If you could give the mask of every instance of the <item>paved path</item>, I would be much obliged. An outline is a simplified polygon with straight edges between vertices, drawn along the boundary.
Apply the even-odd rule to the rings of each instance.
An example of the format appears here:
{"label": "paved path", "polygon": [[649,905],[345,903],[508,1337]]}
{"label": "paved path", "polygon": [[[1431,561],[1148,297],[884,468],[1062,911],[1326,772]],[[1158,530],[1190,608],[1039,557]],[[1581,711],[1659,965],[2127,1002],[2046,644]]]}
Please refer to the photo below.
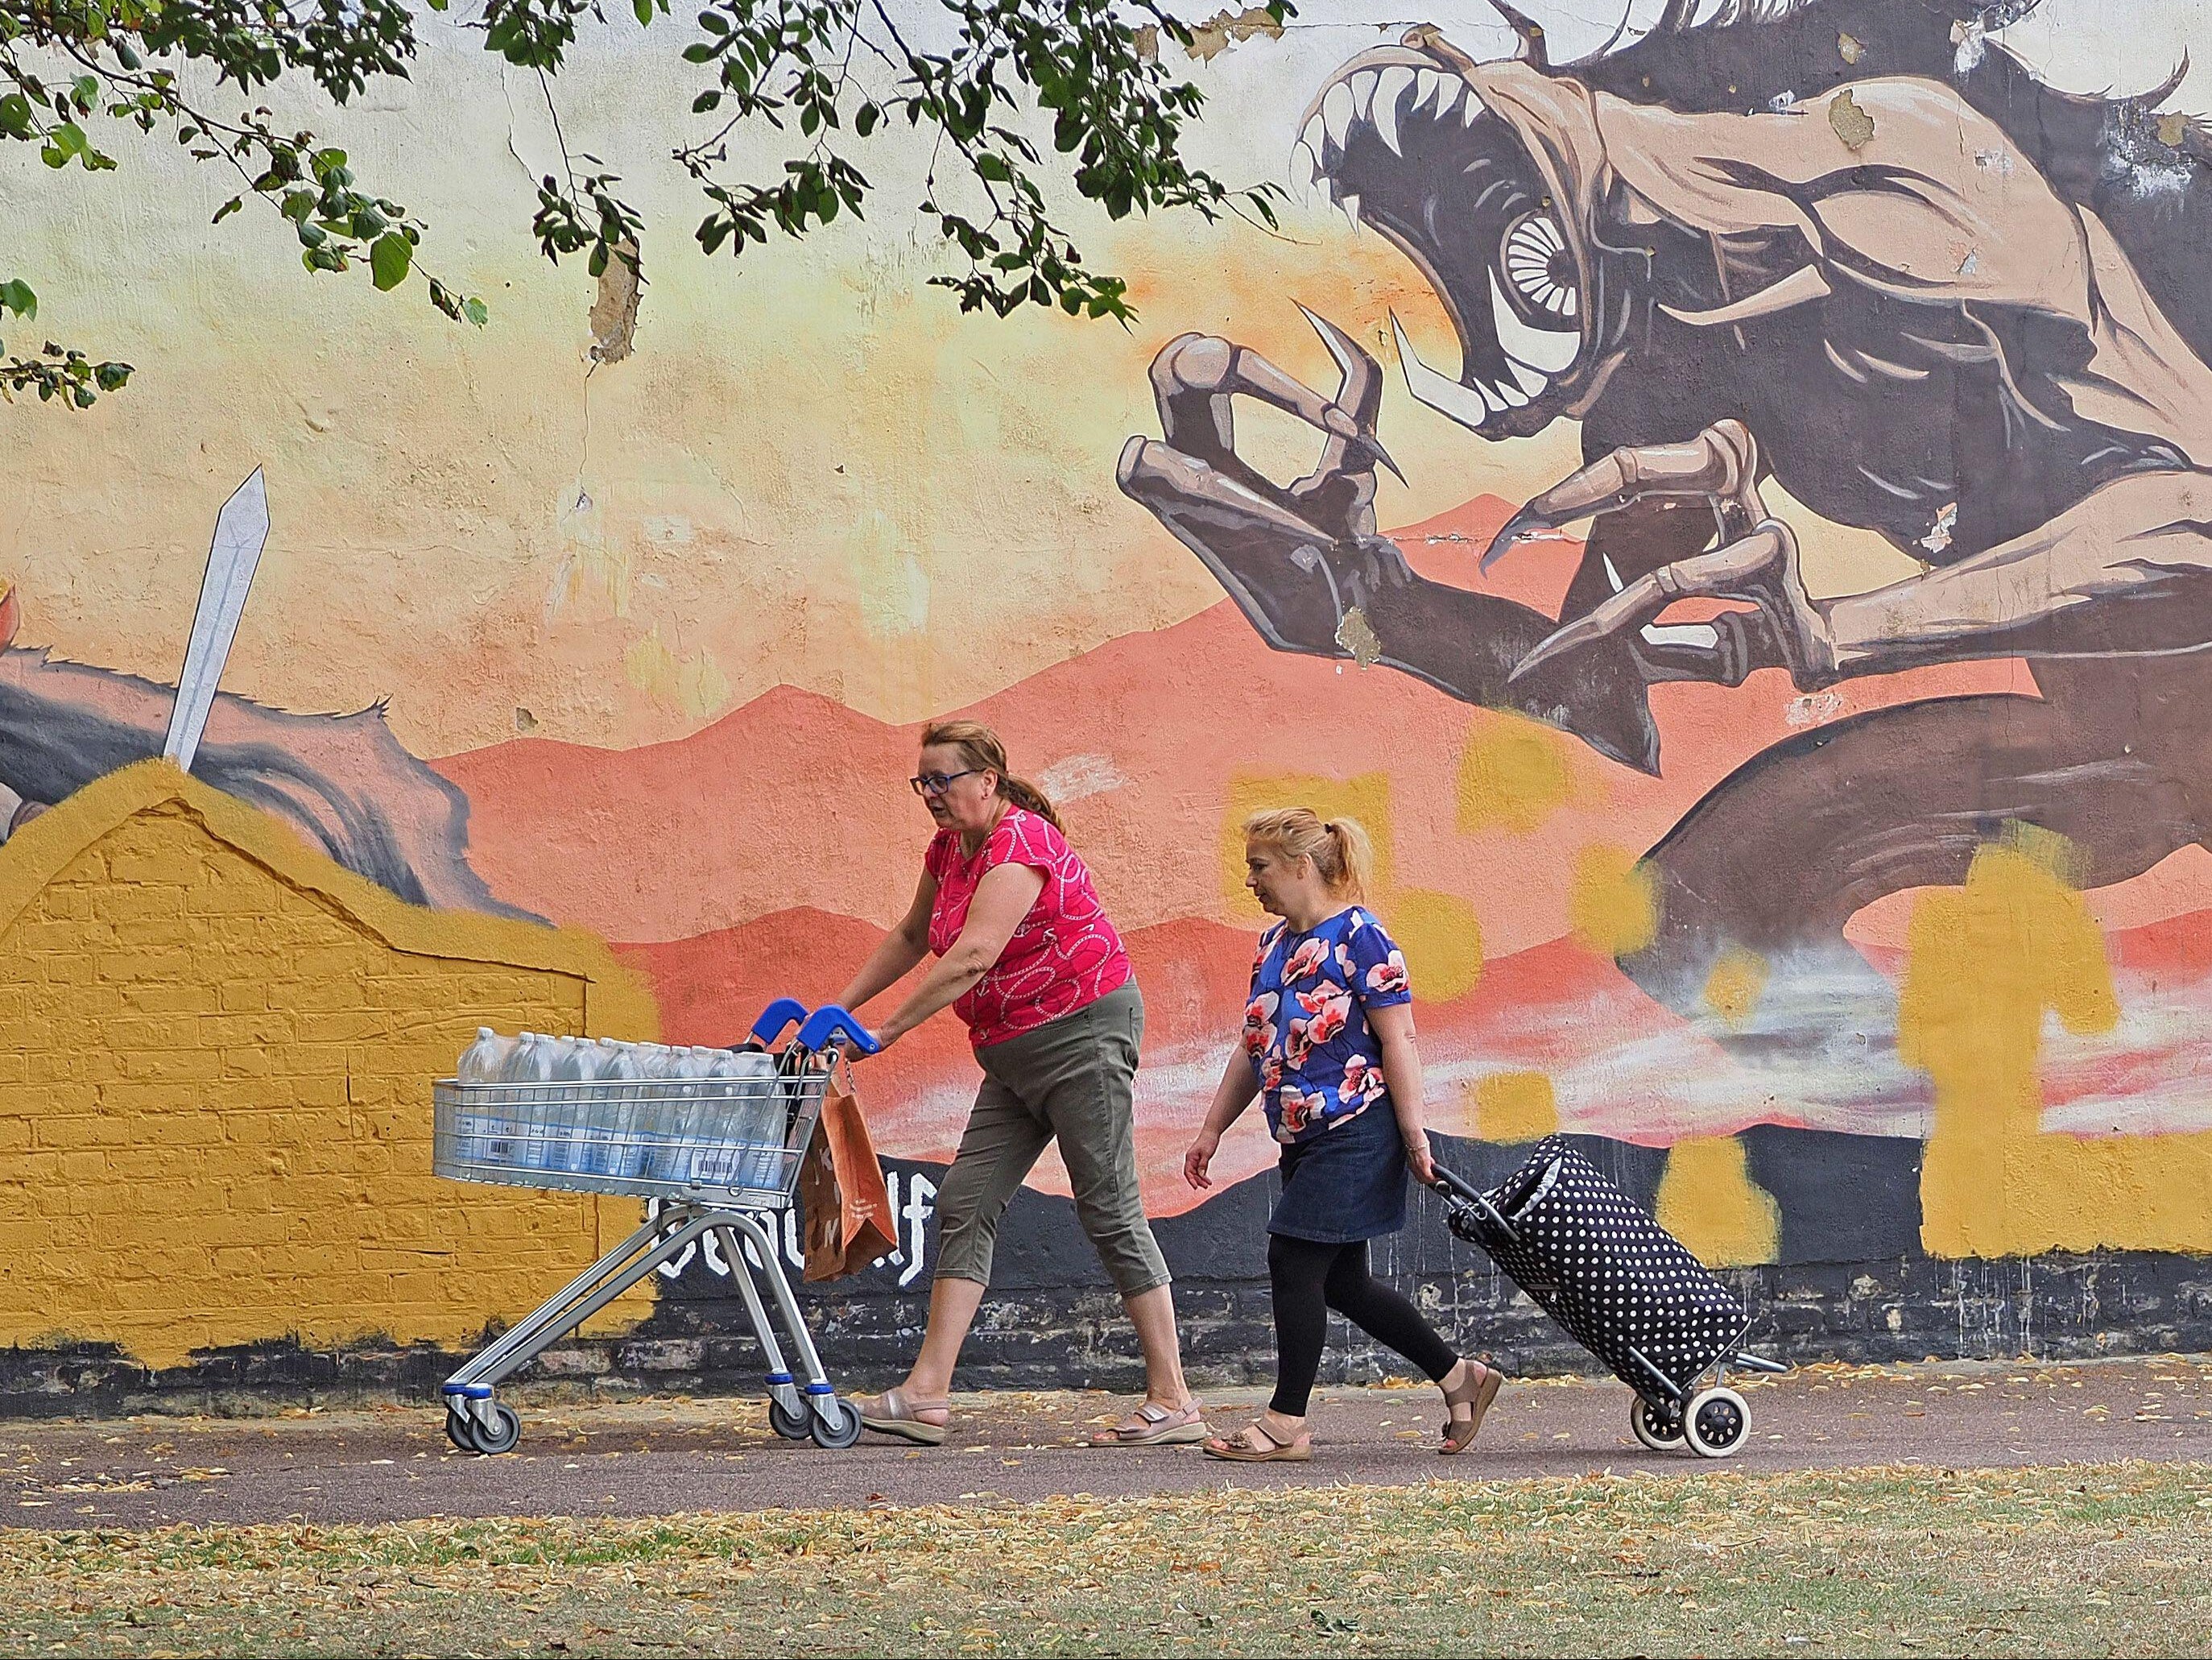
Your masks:
{"label": "paved path", "polygon": [[[1072,1493],[1105,1497],[1232,1487],[1522,1478],[1641,1470],[1691,1474],[1705,1466],[1686,1456],[1648,1454],[1627,1432],[1626,1390],[1615,1383],[1571,1380],[1508,1384],[1472,1453],[1448,1462],[1432,1454],[1442,1407],[1430,1388],[1325,1390],[1316,1406],[1316,1454],[1310,1465],[1251,1468],[1222,1465],[1188,1448],[1097,1451],[1079,1444],[1120,1402],[1091,1393],[1002,1394],[961,1398],[955,1432],[944,1448],[923,1451],[870,1436],[842,1453],[777,1440],[758,1402],[709,1401],[532,1408],[521,1395],[524,1437],[517,1451],[492,1460],[453,1453],[435,1407],[293,1414],[258,1420],[164,1418],[0,1424],[0,1524],[68,1528],[192,1523],[367,1522],[441,1516],[643,1516],[686,1511],[1019,1500]],[[2063,1365],[1958,1365],[1883,1368],[1814,1367],[1744,1385],[1753,1414],[1747,1446],[1726,1467],[1747,1471],[1906,1463],[1953,1468],[2116,1460],[2212,1461],[2212,1356]],[[1250,1415],[1259,1392],[1243,1389],[1211,1398],[1216,1427],[1231,1429]]]}

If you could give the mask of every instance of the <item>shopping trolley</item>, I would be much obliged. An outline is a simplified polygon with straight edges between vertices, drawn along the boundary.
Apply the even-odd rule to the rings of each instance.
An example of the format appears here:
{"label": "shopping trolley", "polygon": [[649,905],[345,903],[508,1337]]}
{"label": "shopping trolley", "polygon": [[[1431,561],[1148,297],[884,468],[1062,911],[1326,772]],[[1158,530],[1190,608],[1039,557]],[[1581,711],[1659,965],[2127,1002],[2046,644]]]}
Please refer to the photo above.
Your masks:
{"label": "shopping trolley", "polygon": [[[853,1445],[863,1428],[857,1408],[836,1397],[781,1262],[776,1214],[788,1210],[841,1044],[866,1055],[880,1046],[845,1010],[831,1005],[813,1012],[788,997],[769,1006],[737,1055],[750,1058],[750,1076],[434,1084],[434,1171],[449,1178],[524,1187],[613,1194],[661,1201],[656,1216],[467,1362],[443,1385],[447,1438],[460,1450],[491,1456],[514,1450],[521,1435],[518,1414],[494,1397],[497,1384],[706,1233],[716,1233],[766,1361],[770,1424],[780,1435],[833,1449]],[[755,1265],[764,1274],[805,1381],[793,1377],[754,1277]],[[777,1054],[774,1047],[795,1024],[798,1035]]]}
{"label": "shopping trolley", "polygon": [[1725,1364],[1761,1372],[1784,1373],[1786,1365],[1741,1350],[1750,1323],[1743,1304],[1703,1264],[1562,1136],[1543,1139],[1518,1169],[1486,1194],[1441,1167],[1436,1186],[1448,1203],[1448,1225],[1457,1237],[1480,1245],[1528,1296],[1634,1391],[1630,1425],[1640,1442],[1655,1451],[1687,1447],[1701,1457],[1723,1457],[1739,1450],[1748,1433],[1751,1410],[1741,1394],[1726,1384]]}

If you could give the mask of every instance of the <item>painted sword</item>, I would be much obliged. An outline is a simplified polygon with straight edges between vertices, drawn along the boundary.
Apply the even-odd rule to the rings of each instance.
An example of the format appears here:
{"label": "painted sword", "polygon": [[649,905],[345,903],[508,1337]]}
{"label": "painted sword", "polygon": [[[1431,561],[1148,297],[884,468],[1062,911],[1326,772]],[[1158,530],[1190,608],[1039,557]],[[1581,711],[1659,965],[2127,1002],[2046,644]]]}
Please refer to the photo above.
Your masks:
{"label": "painted sword", "polygon": [[162,753],[182,770],[190,771],[205,727],[270,526],[262,469],[258,468],[230,497],[219,514]]}

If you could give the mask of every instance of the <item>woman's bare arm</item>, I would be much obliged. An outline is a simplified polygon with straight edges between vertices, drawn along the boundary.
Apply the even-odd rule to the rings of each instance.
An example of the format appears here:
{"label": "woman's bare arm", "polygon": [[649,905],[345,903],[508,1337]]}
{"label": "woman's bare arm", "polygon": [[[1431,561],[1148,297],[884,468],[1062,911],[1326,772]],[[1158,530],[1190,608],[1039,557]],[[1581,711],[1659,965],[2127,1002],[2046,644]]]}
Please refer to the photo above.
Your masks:
{"label": "woman's bare arm", "polygon": [[1231,1052],[1201,1128],[1186,1155],[1185,1176],[1191,1187],[1202,1190],[1212,1186],[1207,1167],[1224,1133],[1243,1115],[1260,1091],[1256,1070],[1241,1044]]}
{"label": "woman's bare arm", "polygon": [[1436,1178],[1425,1122],[1423,1068],[1416,1040],[1412,1004],[1407,1003],[1366,1012],[1369,1024],[1380,1043],[1382,1070],[1409,1162],[1416,1178],[1431,1186]]}

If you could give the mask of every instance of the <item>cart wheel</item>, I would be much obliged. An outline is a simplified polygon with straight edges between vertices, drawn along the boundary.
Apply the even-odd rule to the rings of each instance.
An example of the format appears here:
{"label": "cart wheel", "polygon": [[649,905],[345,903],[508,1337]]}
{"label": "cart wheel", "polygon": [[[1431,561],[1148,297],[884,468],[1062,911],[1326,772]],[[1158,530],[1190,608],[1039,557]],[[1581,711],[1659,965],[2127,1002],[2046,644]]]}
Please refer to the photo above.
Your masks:
{"label": "cart wheel", "polygon": [[471,1444],[474,1450],[485,1456],[495,1456],[511,1451],[519,1443],[520,1433],[519,1416],[503,1403],[493,1406],[494,1426],[487,1427],[478,1420],[472,1423],[473,1435]]}
{"label": "cart wheel", "polygon": [[1688,1402],[1684,1417],[1684,1433],[1693,1452],[1705,1458],[1728,1457],[1740,1450],[1748,1429],[1749,1410],[1742,1396],[1731,1388],[1722,1387],[1701,1392]]}
{"label": "cart wheel", "polygon": [[833,1421],[828,1423],[817,1417],[812,1423],[811,1433],[817,1444],[825,1449],[840,1450],[851,1447],[858,1441],[863,1427],[862,1418],[857,1407],[848,1401],[832,1400]]}
{"label": "cart wheel", "polygon": [[796,1414],[790,1413],[779,1399],[770,1396],[768,1411],[770,1426],[780,1437],[794,1441],[807,1439],[812,1432],[814,1420],[811,1414],[803,1409]]}
{"label": "cart wheel", "polygon": [[1682,1419],[1673,1408],[1666,1408],[1639,1395],[1632,1402],[1631,1426],[1639,1443],[1653,1451],[1672,1451],[1681,1447],[1686,1440]]}
{"label": "cart wheel", "polygon": [[446,1416],[445,1432],[448,1439],[458,1450],[471,1454],[477,1453],[474,1421],[465,1412],[449,1409]]}

